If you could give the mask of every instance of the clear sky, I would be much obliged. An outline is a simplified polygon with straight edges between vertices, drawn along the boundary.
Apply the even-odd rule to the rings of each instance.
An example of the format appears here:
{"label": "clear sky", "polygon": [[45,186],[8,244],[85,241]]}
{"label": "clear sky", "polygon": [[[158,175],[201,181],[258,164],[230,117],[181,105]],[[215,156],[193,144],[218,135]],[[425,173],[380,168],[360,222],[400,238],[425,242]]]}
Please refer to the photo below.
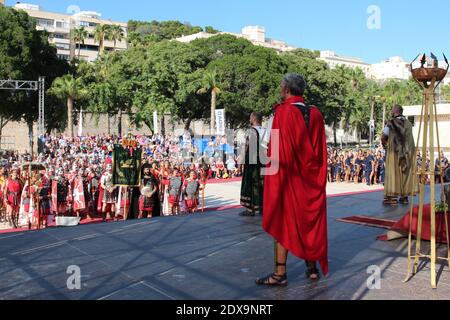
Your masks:
{"label": "clear sky", "polygon": [[[210,25],[222,31],[240,32],[244,25],[258,25],[266,27],[266,37],[284,41],[297,47],[321,50],[332,50],[341,55],[359,57],[370,63],[375,63],[396,55],[402,56],[407,61],[413,60],[419,52],[432,51],[437,54],[444,52],[450,57],[450,0],[339,0],[215,0],[74,0],[31,0],[22,2],[37,4],[47,11],[66,12],[70,5],[76,5],[82,10],[89,10],[101,12],[103,18],[126,22],[131,19],[138,20],[177,20],[204,27]],[[379,16],[375,11],[367,12],[369,7],[374,5],[379,9]],[[7,5],[14,5],[16,0],[6,0]],[[368,28],[368,19],[372,27]]]}

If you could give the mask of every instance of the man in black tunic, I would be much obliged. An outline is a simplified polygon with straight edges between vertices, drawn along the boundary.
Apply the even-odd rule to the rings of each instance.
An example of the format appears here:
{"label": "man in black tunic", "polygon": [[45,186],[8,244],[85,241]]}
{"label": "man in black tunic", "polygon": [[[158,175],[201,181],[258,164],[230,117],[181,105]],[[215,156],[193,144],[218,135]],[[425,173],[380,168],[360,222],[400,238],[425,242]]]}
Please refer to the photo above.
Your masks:
{"label": "man in black tunic", "polygon": [[[243,165],[243,176],[241,190],[241,205],[247,209],[240,213],[241,216],[255,216],[256,211],[262,214],[263,198],[263,186],[264,178],[261,174],[262,165],[260,155],[261,143],[266,132],[266,130],[261,126],[262,120],[262,114],[255,112],[250,115],[250,121],[251,127],[248,132],[246,140],[245,153],[245,161]],[[261,149],[262,153],[265,151]]]}

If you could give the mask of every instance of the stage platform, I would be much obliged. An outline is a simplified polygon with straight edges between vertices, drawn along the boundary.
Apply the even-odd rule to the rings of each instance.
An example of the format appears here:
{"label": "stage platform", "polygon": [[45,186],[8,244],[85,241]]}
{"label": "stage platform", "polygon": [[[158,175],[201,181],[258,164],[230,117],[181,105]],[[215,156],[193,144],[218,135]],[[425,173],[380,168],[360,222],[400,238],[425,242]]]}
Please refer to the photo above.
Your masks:
{"label": "stage platform", "polygon": [[[357,215],[363,215],[395,219],[404,215],[408,207],[391,208],[382,206],[382,192],[371,193],[329,198],[328,205],[330,275],[316,283],[312,283],[306,279],[304,262],[291,255],[288,261],[289,286],[285,288],[258,287],[254,283],[255,278],[273,271],[273,243],[270,237],[261,230],[261,216],[243,218],[238,215],[239,209],[186,216],[166,217],[135,221],[117,222],[0,235],[0,299],[26,299],[149,300],[205,299],[210,300],[242,300],[367,299],[450,299],[450,273],[447,265],[441,272],[437,291],[430,288],[428,266],[407,284],[402,283],[406,270],[406,240],[383,242],[375,239],[386,230],[337,222],[336,219]],[[367,286],[367,268],[373,265],[379,266],[381,273],[381,290],[369,290]],[[81,289],[69,290],[66,282],[70,276],[67,272],[68,266],[79,266],[81,273]]]}

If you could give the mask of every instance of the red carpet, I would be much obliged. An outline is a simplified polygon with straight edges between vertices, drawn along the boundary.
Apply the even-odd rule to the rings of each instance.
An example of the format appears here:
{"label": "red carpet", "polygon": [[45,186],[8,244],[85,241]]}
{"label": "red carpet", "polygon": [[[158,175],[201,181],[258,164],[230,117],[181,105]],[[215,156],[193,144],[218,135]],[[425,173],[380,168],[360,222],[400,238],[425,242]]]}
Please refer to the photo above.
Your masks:
{"label": "red carpet", "polygon": [[242,181],[242,177],[235,177],[237,178],[223,179],[213,179],[207,180],[207,185],[210,184],[220,184],[234,182],[238,182]]}
{"label": "red carpet", "polygon": [[[393,240],[403,236],[407,237],[409,230],[410,213],[408,212],[405,216],[392,226],[390,230],[394,235],[387,233],[389,234],[381,236],[377,239],[384,241]],[[436,214],[436,241],[439,243],[447,243],[445,227],[445,219],[444,214]],[[431,227],[430,224],[430,205],[425,205],[423,214],[422,231],[422,239],[428,241],[430,240]],[[415,238],[417,234],[418,211],[418,207],[413,208],[413,214],[412,233]],[[450,220],[450,216],[448,216],[449,221]],[[449,225],[450,228],[450,222]]]}
{"label": "red carpet", "polygon": [[372,227],[380,228],[389,229],[395,224],[395,221],[364,216],[354,216],[352,217],[345,218],[339,219],[337,219],[337,221],[347,223],[361,225]]}

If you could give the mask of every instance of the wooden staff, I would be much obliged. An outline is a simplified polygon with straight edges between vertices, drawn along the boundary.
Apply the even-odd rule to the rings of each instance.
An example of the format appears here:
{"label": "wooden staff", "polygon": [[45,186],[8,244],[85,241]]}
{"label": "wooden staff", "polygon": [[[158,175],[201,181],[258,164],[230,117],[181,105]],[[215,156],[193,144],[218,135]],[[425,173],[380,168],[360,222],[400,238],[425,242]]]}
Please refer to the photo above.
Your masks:
{"label": "wooden staff", "polygon": [[[28,178],[28,194],[30,203],[29,210],[30,212],[31,208],[31,162],[29,163]],[[31,221],[29,217],[29,212],[28,214],[28,229],[31,230]]]}
{"label": "wooden staff", "polygon": [[204,176],[203,181],[202,196],[202,213],[204,213],[205,203],[205,191],[206,183],[206,179]]}
{"label": "wooden staff", "polygon": [[[127,201],[128,191],[128,187],[124,187],[125,191],[124,202],[124,220],[127,220],[128,219],[127,206]],[[120,204],[119,205],[120,207]]]}

